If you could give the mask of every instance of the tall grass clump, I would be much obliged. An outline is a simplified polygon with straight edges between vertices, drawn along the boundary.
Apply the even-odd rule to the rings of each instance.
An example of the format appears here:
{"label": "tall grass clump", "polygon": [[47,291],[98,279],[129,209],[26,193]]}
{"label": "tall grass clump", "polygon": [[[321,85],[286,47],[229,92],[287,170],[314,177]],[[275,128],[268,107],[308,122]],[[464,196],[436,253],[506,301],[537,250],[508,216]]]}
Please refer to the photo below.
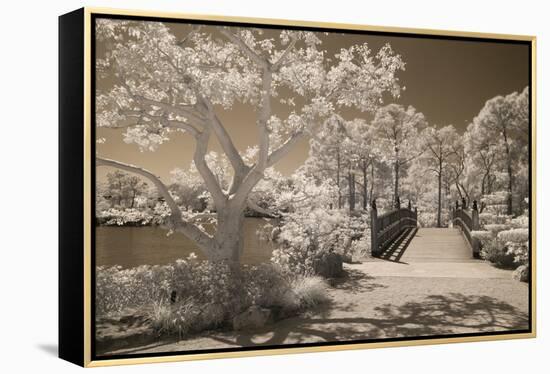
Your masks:
{"label": "tall grass clump", "polygon": [[292,284],[292,290],[296,296],[300,309],[305,310],[317,307],[328,302],[329,298],[327,292],[327,285],[324,279],[318,276],[298,276]]}
{"label": "tall grass clump", "polygon": [[290,316],[318,306],[327,300],[325,283],[321,278],[302,275],[294,275],[271,263],[252,266],[243,266],[237,271],[226,263],[220,262],[198,261],[193,255],[185,259],[163,266],[142,266],[131,269],[97,267],[96,275],[96,316],[99,320],[104,317],[116,317],[126,313],[139,313],[146,316],[149,323],[159,334],[176,334],[182,336],[192,333],[231,325],[233,318],[253,305],[271,309],[276,316]]}

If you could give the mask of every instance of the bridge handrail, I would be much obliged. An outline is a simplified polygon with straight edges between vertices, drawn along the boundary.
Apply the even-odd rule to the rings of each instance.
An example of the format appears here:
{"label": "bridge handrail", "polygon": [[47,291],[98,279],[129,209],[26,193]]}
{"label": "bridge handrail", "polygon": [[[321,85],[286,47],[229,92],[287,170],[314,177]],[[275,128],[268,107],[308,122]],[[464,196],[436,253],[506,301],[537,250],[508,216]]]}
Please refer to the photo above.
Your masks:
{"label": "bridge handrail", "polygon": [[471,232],[480,229],[479,220],[479,214],[476,200],[474,199],[471,213],[468,212],[468,209],[464,201],[461,207],[456,201],[456,207],[452,211],[452,219],[453,225],[459,228],[463,234],[470,246],[474,257],[478,257],[481,248],[481,244],[479,240],[472,236]]}
{"label": "bridge handrail", "polygon": [[417,208],[412,209],[409,201],[409,208],[399,207],[378,216],[378,213],[376,205],[376,200],[373,200],[371,208],[371,253],[374,255],[379,255],[406,229],[417,226],[417,216],[418,218]]}

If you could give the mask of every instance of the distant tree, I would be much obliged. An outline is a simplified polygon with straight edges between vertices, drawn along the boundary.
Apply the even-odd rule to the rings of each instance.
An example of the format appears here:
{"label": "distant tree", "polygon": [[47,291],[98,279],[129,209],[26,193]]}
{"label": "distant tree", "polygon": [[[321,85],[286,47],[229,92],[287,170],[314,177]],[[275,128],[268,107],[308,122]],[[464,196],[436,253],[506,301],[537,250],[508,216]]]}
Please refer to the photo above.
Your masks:
{"label": "distant tree", "polygon": [[426,151],[423,155],[423,160],[426,164],[427,170],[433,172],[437,177],[438,182],[437,187],[438,194],[437,213],[437,227],[442,227],[442,198],[444,178],[450,164],[450,160],[458,147],[458,143],[462,140],[452,125],[449,125],[438,129],[434,127],[427,127],[422,134],[425,143]]}
{"label": "distant tree", "polygon": [[339,209],[343,207],[343,192],[344,188],[343,181],[345,165],[350,161],[345,159],[346,153],[344,147],[344,142],[348,137],[347,130],[345,125],[346,121],[340,115],[334,115],[327,119],[322,127],[310,140],[310,148],[309,157],[306,162],[308,170],[319,178],[330,178],[334,180],[337,187],[337,202],[335,206]]}
{"label": "distant tree", "polygon": [[513,214],[514,174],[514,170],[523,153],[528,142],[528,126],[529,122],[528,115],[528,91],[527,88],[521,93],[515,92],[505,96],[497,96],[487,101],[477,116],[473,120],[474,125],[481,132],[485,132],[484,138],[492,139],[499,148],[504,154],[504,160],[505,168],[508,178],[506,189],[508,193],[507,212],[509,215]]}
{"label": "distant tree", "polygon": [[110,197],[108,190],[108,186],[106,182],[97,181],[96,186],[96,190],[95,188],[96,198],[95,203],[96,217],[103,211],[107,210],[112,207],[112,201],[106,197]]}
{"label": "distant tree", "polygon": [[[350,210],[354,210],[356,203],[356,187],[359,187],[362,198],[362,206],[365,211],[369,204],[369,166],[371,169],[375,158],[373,128],[369,123],[362,119],[346,120],[340,116],[336,115],[327,120],[323,127],[310,141],[310,148],[309,157],[306,162],[308,170],[319,178],[330,178],[334,180],[338,188],[338,194],[336,207],[342,208],[345,202],[344,195],[347,191],[348,196],[347,200]],[[356,175],[362,176],[358,181]],[[371,180],[371,191],[373,185]]]}
{"label": "distant tree", "polygon": [[128,176],[126,180],[125,187],[126,192],[127,190],[128,196],[129,204],[128,204],[130,208],[134,208],[137,196],[141,194],[147,188],[147,184],[141,178],[137,176]]}
{"label": "distant tree", "polygon": [[123,172],[118,170],[107,174],[107,186],[106,191],[107,195],[106,196],[111,202],[112,206],[117,205],[121,205],[122,203],[124,187],[123,181],[126,174]]}
{"label": "distant tree", "polygon": [[479,124],[471,123],[468,127],[463,136],[464,142],[464,150],[467,155],[465,162],[465,169],[468,178],[477,180],[479,183],[479,190],[481,195],[490,194],[495,190],[496,175],[502,158],[499,149],[498,143],[494,137],[489,136]]}
{"label": "distant tree", "polygon": [[452,153],[449,158],[447,172],[447,178],[449,185],[449,194],[453,186],[456,191],[456,199],[461,201],[464,197],[469,203],[472,189],[471,184],[468,178],[468,155],[465,149],[465,135],[457,135],[459,138],[450,145],[452,148]]}
{"label": "distant tree", "polygon": [[[376,141],[374,127],[366,121],[361,119],[356,119],[349,122],[347,126],[350,143],[349,148],[351,155],[351,163],[361,177],[358,182],[353,177],[353,182],[359,186],[361,190],[362,202],[362,209],[367,210],[369,206],[370,197],[373,193],[374,180],[375,170],[374,172],[375,162],[379,159],[374,145]],[[370,176],[369,174],[370,167]]]}
{"label": "distant tree", "polygon": [[382,157],[393,167],[394,178],[393,199],[396,200],[399,195],[400,177],[402,171],[410,162],[418,157],[424,151],[419,145],[419,141],[418,132],[425,126],[426,122],[423,113],[417,112],[414,107],[410,106],[406,108],[401,105],[395,104],[390,104],[377,110],[373,123],[376,130],[377,143]]}
{"label": "distant tree", "polygon": [[111,201],[111,206],[117,205],[128,208],[134,208],[136,197],[143,193],[148,188],[147,183],[140,178],[134,175],[130,175],[121,171],[117,170],[107,174],[107,184],[104,188],[103,194]]}

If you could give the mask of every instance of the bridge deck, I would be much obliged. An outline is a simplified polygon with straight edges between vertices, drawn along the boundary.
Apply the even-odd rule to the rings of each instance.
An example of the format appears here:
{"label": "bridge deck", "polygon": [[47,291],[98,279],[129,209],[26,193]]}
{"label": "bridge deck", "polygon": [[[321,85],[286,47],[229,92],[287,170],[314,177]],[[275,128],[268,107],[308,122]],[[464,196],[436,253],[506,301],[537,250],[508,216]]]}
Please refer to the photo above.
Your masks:
{"label": "bridge deck", "polygon": [[365,263],[365,271],[373,276],[410,277],[437,278],[461,278],[482,279],[493,278],[510,279],[510,271],[494,267],[482,260],[473,258],[471,249],[459,230],[455,228],[422,228],[406,232],[386,251],[378,258],[373,258]]}
{"label": "bridge deck", "polygon": [[458,229],[452,228],[420,228],[416,233],[401,258],[402,262],[410,263],[419,262],[477,262],[478,260],[473,259],[471,249]]}

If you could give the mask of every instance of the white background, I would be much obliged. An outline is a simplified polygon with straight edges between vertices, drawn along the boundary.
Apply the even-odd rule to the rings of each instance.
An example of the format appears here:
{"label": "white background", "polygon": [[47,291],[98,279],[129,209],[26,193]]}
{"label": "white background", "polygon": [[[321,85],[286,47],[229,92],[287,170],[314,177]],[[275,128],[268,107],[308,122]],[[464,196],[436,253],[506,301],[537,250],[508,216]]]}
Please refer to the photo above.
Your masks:
{"label": "white background", "polygon": [[542,193],[550,187],[544,162],[550,162],[549,133],[545,125],[548,117],[548,82],[546,70],[550,56],[548,14],[543,1],[425,1],[413,0],[369,1],[335,0],[330,2],[289,0],[263,1],[227,0],[97,1],[86,4],[79,1],[39,1],[9,0],[3,2],[0,26],[0,93],[2,97],[0,144],[0,221],[0,372],[76,372],[77,367],[56,358],[57,332],[57,16],[85,5],[151,10],[366,24],[377,25],[537,35],[538,39],[538,153],[537,187],[538,233],[538,338],[533,340],[475,343],[249,358],[95,369],[99,371],[135,372],[268,373],[314,372],[331,373],[348,371],[372,373],[490,373],[547,372],[550,347],[547,252],[549,240],[548,221],[548,197]]}

